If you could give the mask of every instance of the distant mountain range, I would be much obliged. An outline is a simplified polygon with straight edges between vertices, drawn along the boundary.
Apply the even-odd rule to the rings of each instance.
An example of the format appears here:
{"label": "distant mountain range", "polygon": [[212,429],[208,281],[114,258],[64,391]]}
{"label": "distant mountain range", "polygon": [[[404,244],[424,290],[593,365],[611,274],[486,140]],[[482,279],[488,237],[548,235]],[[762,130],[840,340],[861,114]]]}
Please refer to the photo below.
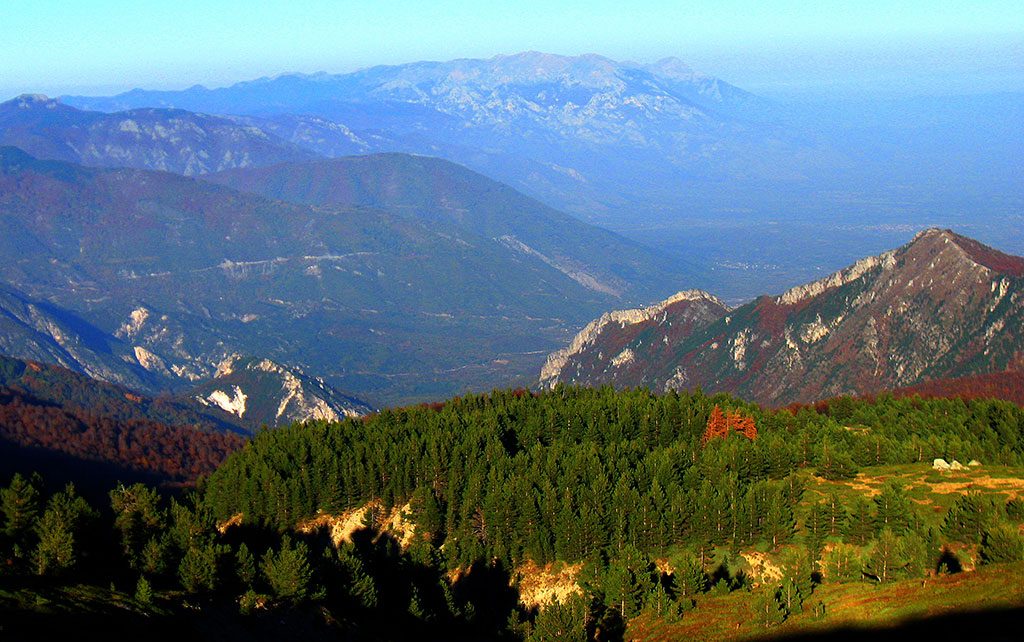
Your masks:
{"label": "distant mountain range", "polygon": [[646,386],[659,391],[700,387],[707,391],[725,391],[768,405],[807,402],[843,394],[862,394],[918,384],[931,379],[945,379],[1024,368],[1024,258],[1004,254],[948,230],[932,229],[922,232],[904,247],[862,261],[823,279],[772,297],[764,296],[733,311],[705,293],[686,293],[647,310],[608,313],[587,327],[567,349],[552,354],[541,373],[542,385],[565,383],[591,385]]}
{"label": "distant mountain range", "polygon": [[128,167],[162,170],[190,176],[239,167],[310,159],[317,155],[260,128],[221,118],[172,109],[153,109],[143,108],[112,114],[80,110],[44,96],[26,95],[0,104],[0,145],[15,146],[37,157],[71,162],[95,167]]}
{"label": "distant mountain range", "polygon": [[430,399],[464,390],[523,381],[576,324],[612,304],[656,299],[681,277],[666,260],[636,244],[566,216],[489,179],[445,161],[389,155],[279,165],[263,170],[216,175],[211,179],[297,202],[287,202],[167,173],[127,169],[100,169],[37,159],[11,147],[0,149],[0,276],[8,289],[6,331],[0,340],[9,354],[48,360],[147,391],[184,390],[213,377],[222,361],[235,353],[266,359],[321,376],[330,384],[377,403]]}
{"label": "distant mountain range", "polygon": [[[373,67],[347,74],[289,74],[210,89],[199,86],[180,91],[132,91],[113,97],[62,96],[65,106],[107,112],[111,124],[137,119],[130,110],[189,110],[261,132],[287,155],[295,152],[289,145],[322,157],[396,151],[441,157],[473,169],[585,221],[602,225],[666,253],[703,279],[684,283],[682,287],[710,289],[732,305],[818,277],[904,240],[908,229],[950,226],[1016,253],[1024,252],[1018,206],[1024,196],[1020,175],[1024,101],[1018,93],[887,101],[853,96],[833,104],[773,103],[670,58],[647,65],[590,55],[573,57],[527,52],[496,57]],[[273,156],[240,143],[231,147],[231,163],[248,167],[273,164]],[[83,163],[161,168],[149,162],[160,154],[116,154],[108,161],[81,159]],[[31,147],[38,156],[77,160],[73,155],[48,156],[42,147]],[[223,167],[229,166],[223,154],[214,154]]]}
{"label": "distant mountain range", "polygon": [[358,151],[404,151],[444,157],[490,175],[560,208],[587,217],[598,217],[625,204],[646,209],[671,205],[671,192],[693,177],[798,177],[815,162],[816,145],[776,127],[778,107],[722,80],[703,74],[672,58],[649,64],[614,61],[597,55],[570,57],[534,52],[504,56],[374,67],[347,74],[290,74],[213,89],[197,86],[181,91],[133,91],[107,98],[67,96],[61,102],[82,109],[122,113],[142,108],[183,109],[195,112],[246,117],[246,122],[316,153],[328,155]]}

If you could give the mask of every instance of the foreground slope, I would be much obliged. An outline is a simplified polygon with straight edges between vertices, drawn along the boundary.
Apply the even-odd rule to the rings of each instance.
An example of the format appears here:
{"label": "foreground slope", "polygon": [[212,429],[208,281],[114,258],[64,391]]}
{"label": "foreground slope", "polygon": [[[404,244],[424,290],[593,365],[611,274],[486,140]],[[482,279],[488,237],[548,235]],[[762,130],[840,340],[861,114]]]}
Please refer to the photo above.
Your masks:
{"label": "foreground slope", "polygon": [[[552,385],[558,382],[650,387],[658,390],[691,388],[728,391],[757,402],[776,405],[906,386],[934,378],[946,378],[1018,368],[1024,365],[1024,294],[1024,259],[1002,253],[948,230],[928,229],[901,248],[859,262],[820,281],[801,286],[776,297],[762,297],[735,310],[703,329],[679,338],[670,335],[668,320],[641,336],[620,338],[626,327],[606,326],[610,338],[599,337],[578,343],[578,349],[551,356],[542,374],[542,384]],[[604,353],[598,345],[622,345],[619,353]]]}

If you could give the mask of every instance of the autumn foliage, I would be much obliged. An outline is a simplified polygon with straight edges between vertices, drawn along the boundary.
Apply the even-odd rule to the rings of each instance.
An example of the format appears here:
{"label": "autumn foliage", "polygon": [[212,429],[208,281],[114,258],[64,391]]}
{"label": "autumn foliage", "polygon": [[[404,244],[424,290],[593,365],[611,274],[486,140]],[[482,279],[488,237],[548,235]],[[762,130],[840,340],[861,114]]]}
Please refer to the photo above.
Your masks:
{"label": "autumn foliage", "polygon": [[724,411],[716,404],[711,413],[702,440],[702,446],[716,438],[726,438],[731,433],[735,432],[741,434],[752,441],[757,439],[757,428],[753,417],[743,414],[738,411]]}
{"label": "autumn foliage", "polygon": [[208,432],[193,426],[176,426],[143,419],[122,419],[82,408],[62,408],[37,400],[22,392],[0,387],[0,441],[24,447],[53,451],[84,460],[115,464],[135,471],[152,474],[170,481],[186,482],[213,471],[229,453],[244,446],[245,440],[236,434]]}

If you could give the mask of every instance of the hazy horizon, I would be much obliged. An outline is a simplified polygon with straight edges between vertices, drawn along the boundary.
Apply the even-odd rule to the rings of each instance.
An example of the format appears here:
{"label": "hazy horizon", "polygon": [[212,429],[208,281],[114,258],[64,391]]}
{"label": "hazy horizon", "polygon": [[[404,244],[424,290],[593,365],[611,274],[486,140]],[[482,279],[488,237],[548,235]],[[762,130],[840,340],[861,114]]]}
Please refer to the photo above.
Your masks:
{"label": "hazy horizon", "polygon": [[676,56],[696,69],[756,93],[772,97],[808,96],[962,94],[1024,91],[1024,15],[1009,2],[991,2],[980,8],[956,3],[908,2],[894,8],[883,2],[820,3],[810,8],[799,3],[701,2],[682,7],[651,1],[625,5],[609,2],[521,2],[514,6],[477,6],[451,1],[424,6],[404,1],[369,7],[348,3],[312,2],[299,9],[287,3],[266,3],[256,8],[234,1],[175,3],[173,8],[146,1],[126,7],[104,0],[84,0],[70,3],[38,2],[8,11],[0,25],[0,96],[11,97],[24,93],[110,95],[135,88],[176,90],[199,84],[212,88],[289,73],[346,73],[375,65],[476,58],[533,50],[569,56],[592,53],[618,60],[650,61]]}

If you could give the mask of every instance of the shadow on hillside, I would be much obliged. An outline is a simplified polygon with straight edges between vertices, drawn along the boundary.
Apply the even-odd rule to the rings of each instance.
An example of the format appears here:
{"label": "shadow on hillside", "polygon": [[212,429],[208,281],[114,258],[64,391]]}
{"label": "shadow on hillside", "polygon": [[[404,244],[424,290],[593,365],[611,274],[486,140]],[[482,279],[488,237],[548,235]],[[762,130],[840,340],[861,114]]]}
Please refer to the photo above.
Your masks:
{"label": "shadow on hillside", "polygon": [[848,642],[867,640],[874,642],[907,642],[921,640],[928,642],[946,641],[969,642],[981,641],[1014,642],[1021,640],[1024,623],[1024,608],[996,609],[959,612],[911,620],[890,627],[844,627],[831,630],[797,634],[767,635],[756,639],[777,642],[803,642],[807,641]]}

